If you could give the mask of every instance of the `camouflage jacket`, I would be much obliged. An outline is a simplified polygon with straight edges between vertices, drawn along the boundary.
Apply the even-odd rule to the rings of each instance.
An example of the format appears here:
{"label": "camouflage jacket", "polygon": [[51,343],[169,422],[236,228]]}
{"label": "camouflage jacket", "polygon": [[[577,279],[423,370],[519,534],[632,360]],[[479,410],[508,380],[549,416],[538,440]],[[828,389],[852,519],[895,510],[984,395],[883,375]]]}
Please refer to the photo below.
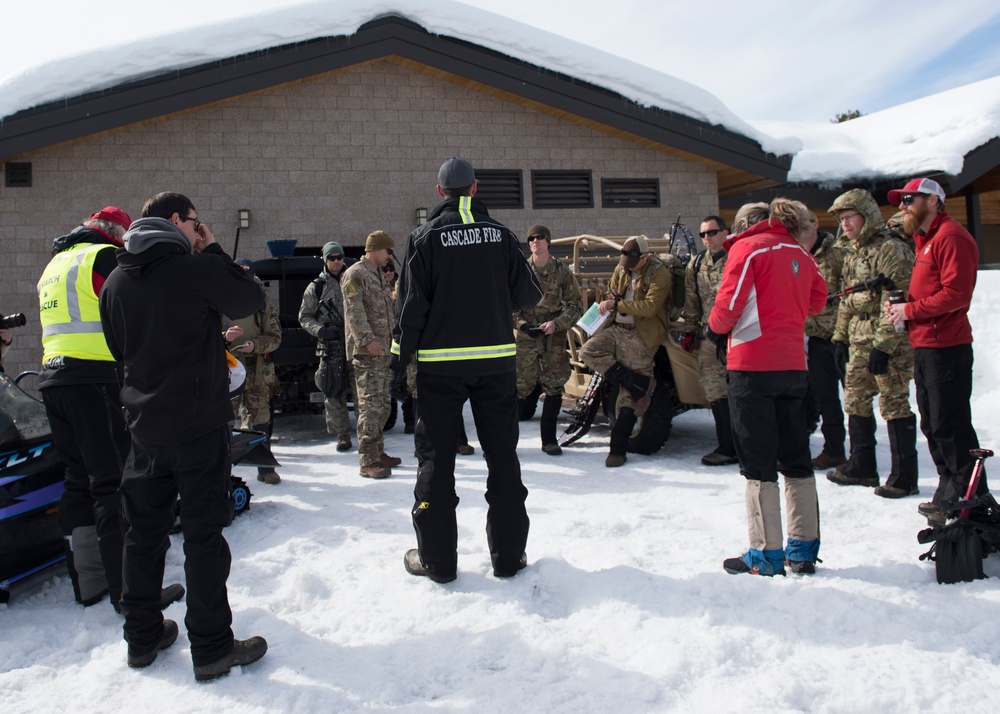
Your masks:
{"label": "camouflage jacket", "polygon": [[351,359],[356,354],[369,355],[368,344],[376,340],[381,345],[383,357],[390,354],[394,310],[389,283],[381,269],[372,265],[367,259],[362,259],[344,271],[341,282],[343,296],[347,358]]}
{"label": "camouflage jacket", "polygon": [[[831,294],[841,289],[844,254],[842,246],[835,240],[834,236],[828,233],[821,233],[819,245],[812,254]],[[810,337],[817,337],[828,340],[833,336],[836,327],[839,304],[839,299],[832,303],[828,304],[820,314],[809,317],[805,324],[805,334]]]}
{"label": "camouflage jacket", "polygon": [[541,268],[535,266],[530,256],[528,260],[543,291],[543,296],[535,307],[513,313],[514,326],[518,336],[525,335],[519,330],[523,324],[539,324],[544,322],[553,321],[557,324],[556,332],[565,332],[579,320],[583,313],[582,297],[578,281],[566,264],[551,256],[545,266]]}
{"label": "camouflage jacket", "polygon": [[[685,276],[685,301],[681,316],[687,327],[682,331],[702,333],[702,328],[708,324],[708,316],[714,303],[724,272],[727,254],[725,250],[720,251],[718,259],[707,249],[694,256],[688,263]],[[694,273],[697,265],[697,274]]]}
{"label": "camouflage jacket", "polygon": [[[337,325],[343,330],[344,323],[343,304],[343,297],[340,280],[343,276],[343,271],[339,278],[332,275],[324,268],[318,277],[307,286],[304,292],[298,316],[300,325],[311,335],[318,338],[320,329],[329,325]],[[323,342],[319,341],[317,348],[317,354],[322,354]]]}
{"label": "camouflage jacket", "polygon": [[[848,242],[844,255],[841,286],[845,288],[858,284],[881,273],[893,281],[895,288],[907,292],[914,259],[913,252],[881,223],[874,233],[863,232],[857,240]],[[833,340],[878,349],[892,356],[907,342],[906,332],[896,332],[893,323],[882,317],[881,306],[887,299],[886,293],[889,288],[883,286],[877,293],[863,290],[841,298]]]}
{"label": "camouflage jacket", "polygon": [[[223,330],[230,326],[238,326],[243,328],[243,334],[232,342],[227,343],[227,349],[246,367],[248,388],[252,382],[269,382],[273,377],[273,367],[265,369],[265,365],[270,363],[269,354],[280,346],[282,336],[280,322],[277,310],[270,301],[265,299],[263,308],[244,318],[233,320],[224,315],[222,317],[222,326]],[[248,341],[253,341],[254,345],[252,352],[247,353],[234,349]],[[255,278],[259,284],[259,279]]]}

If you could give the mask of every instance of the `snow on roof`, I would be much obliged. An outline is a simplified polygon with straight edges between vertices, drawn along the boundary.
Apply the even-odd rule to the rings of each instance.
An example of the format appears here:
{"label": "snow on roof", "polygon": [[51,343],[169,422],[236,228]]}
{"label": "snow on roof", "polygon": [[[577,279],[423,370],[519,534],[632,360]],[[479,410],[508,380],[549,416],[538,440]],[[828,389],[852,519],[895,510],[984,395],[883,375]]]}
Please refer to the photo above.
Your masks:
{"label": "snow on roof", "polygon": [[764,150],[778,155],[794,153],[802,144],[794,138],[777,140],[736,116],[713,94],[680,79],[553,34],[453,0],[438,0],[432,5],[423,0],[337,0],[302,4],[285,9],[263,12],[224,22],[190,27],[182,31],[96,49],[42,63],[0,79],[0,119],[35,106],[138,79],[256,51],[322,37],[352,35],[365,23],[386,15],[400,15],[436,34],[458,38],[518,59],[615,91],[640,105],[660,108],[725,128],[759,142]]}
{"label": "snow on roof", "polygon": [[788,178],[789,182],[814,182],[832,184],[851,178],[910,176],[937,171],[953,175],[961,173],[966,153],[1000,135],[1000,77],[994,77],[923,98],[839,124],[799,123],[772,121],[754,121],[753,125],[761,131],[774,136],[794,136],[803,139],[804,148],[794,156]]}

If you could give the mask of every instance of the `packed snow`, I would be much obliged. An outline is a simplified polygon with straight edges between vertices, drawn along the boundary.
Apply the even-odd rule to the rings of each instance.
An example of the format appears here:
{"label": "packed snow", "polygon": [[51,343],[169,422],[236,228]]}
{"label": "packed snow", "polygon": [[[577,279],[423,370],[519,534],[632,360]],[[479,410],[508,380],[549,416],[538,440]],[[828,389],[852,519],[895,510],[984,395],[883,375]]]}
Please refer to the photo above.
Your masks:
{"label": "packed snow", "polygon": [[644,106],[656,107],[724,127],[758,141],[765,150],[776,154],[790,154],[802,147],[794,137],[779,140],[762,133],[729,110],[716,96],[690,83],[651,68],[476,7],[452,0],[337,0],[298,3],[276,10],[252,12],[240,17],[199,26],[195,18],[181,31],[133,40],[125,39],[104,44],[24,68],[0,79],[0,119],[33,106],[191,66],[320,37],[353,35],[363,24],[386,15],[402,16],[436,34],[454,37],[610,89]]}
{"label": "packed snow", "polygon": [[[106,602],[86,609],[74,604],[69,578],[59,566],[13,588],[11,604],[0,606],[0,711],[339,712],[405,711],[546,712],[836,712],[993,711],[1000,677],[1000,555],[985,561],[988,580],[947,586],[937,585],[932,564],[920,561],[916,532],[925,526],[915,507],[932,494],[937,478],[922,437],[919,442],[921,496],[889,502],[867,488],[836,486],[819,475],[823,560],[816,575],[769,578],[725,574],[720,562],[745,550],[744,480],[736,467],[701,467],[698,458],[715,446],[711,414],[701,409],[677,417],[668,445],[655,457],[632,456],[622,469],[603,468],[609,430],[599,426],[558,458],[541,453],[537,419],[523,423],[519,449],[531,520],[527,569],[508,581],[492,577],[485,534],[484,464],[470,413],[465,420],[477,454],[458,458],[459,576],[445,586],[405,573],[401,557],[415,542],[409,516],[415,470],[411,439],[398,426],[386,435],[387,452],[405,459],[388,481],[361,479],[355,453],[338,454],[320,416],[287,417],[276,422],[281,485],[261,485],[250,467],[235,467],[255,491],[250,509],[225,531],[234,555],[229,588],[236,636],[263,635],[271,646],[264,659],[210,684],[195,684],[183,623],[184,603],[174,603],[165,614],[181,623],[181,637],[146,670],[128,670],[120,619]],[[989,326],[1000,309],[1000,272],[982,271],[972,305],[976,361],[973,413],[982,445],[996,449],[1000,441],[1000,334]],[[165,581],[183,582],[182,537],[172,535]],[[880,419],[878,457],[883,475],[889,467],[888,439]]]}

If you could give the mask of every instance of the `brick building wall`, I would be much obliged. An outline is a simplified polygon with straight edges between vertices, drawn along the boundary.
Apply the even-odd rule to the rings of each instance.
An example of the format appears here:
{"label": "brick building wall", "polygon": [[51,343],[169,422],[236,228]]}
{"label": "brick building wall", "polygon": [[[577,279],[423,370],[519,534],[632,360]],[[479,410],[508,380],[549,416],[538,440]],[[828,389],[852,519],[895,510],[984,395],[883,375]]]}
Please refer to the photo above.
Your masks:
{"label": "brick building wall", "polygon": [[[525,208],[490,211],[521,236],[532,223],[543,222],[558,236],[580,234],[661,236],[677,216],[694,229],[702,216],[718,211],[716,174],[708,167],[425,75],[385,59],[7,159],[32,162],[31,188],[0,188],[0,312],[26,312],[30,324],[19,330],[4,363],[9,373],[38,368],[41,355],[35,284],[48,260],[52,242],[103,205],[119,205],[136,218],[146,197],[170,189],[189,196],[222,245],[231,252],[239,208],[252,210],[252,227],[240,236],[239,257],[265,258],[267,238],[296,238],[300,245],[321,245],[332,238],[346,245],[362,245],[368,233],[378,227],[401,239],[415,227],[415,208],[436,206],[435,173],[443,159],[459,154],[479,168],[523,170]],[[587,169],[593,172],[595,208],[534,211],[531,205],[531,169]],[[600,178],[659,178],[662,208],[601,208]]]}

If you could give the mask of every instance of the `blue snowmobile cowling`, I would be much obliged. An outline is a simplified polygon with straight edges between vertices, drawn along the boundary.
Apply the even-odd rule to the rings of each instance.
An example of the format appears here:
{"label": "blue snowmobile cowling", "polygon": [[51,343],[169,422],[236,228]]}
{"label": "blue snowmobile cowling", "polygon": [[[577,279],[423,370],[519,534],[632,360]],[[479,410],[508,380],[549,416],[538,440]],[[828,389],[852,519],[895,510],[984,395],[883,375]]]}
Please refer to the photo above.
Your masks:
{"label": "blue snowmobile cowling", "polygon": [[54,448],[44,405],[21,390],[11,378],[0,372],[0,602],[6,601],[8,585],[65,559],[62,536],[56,517],[59,499],[63,491],[65,467]]}

